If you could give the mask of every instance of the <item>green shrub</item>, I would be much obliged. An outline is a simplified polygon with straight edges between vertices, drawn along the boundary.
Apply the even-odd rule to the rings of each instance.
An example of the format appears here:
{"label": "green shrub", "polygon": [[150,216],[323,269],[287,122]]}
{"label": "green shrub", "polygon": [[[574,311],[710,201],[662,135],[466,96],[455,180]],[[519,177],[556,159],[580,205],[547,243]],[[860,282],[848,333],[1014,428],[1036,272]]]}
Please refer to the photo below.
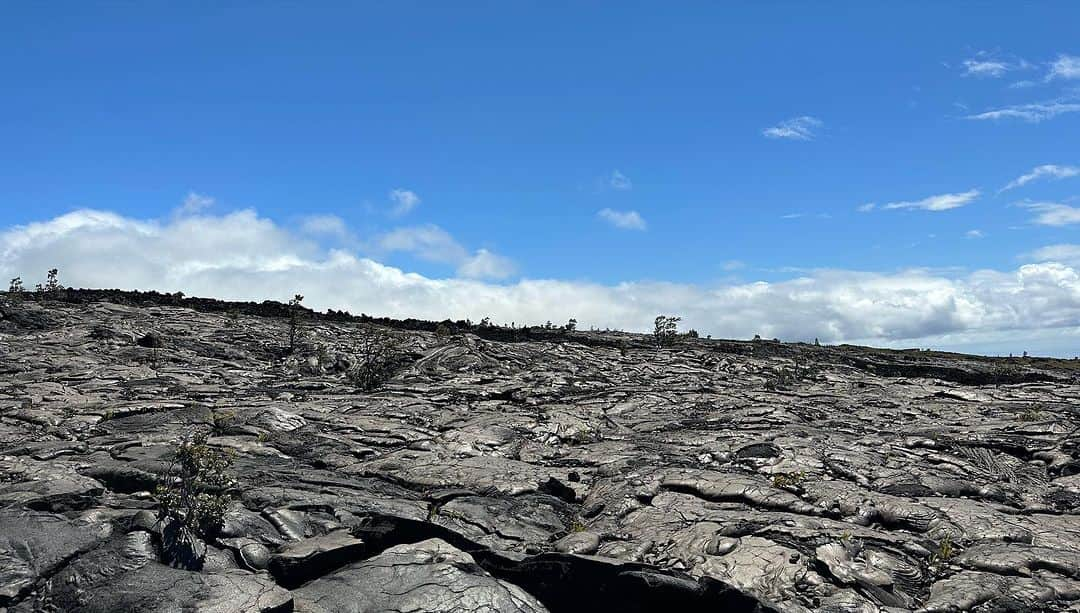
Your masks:
{"label": "green shrub", "polygon": [[303,312],[301,303],[305,297],[300,294],[296,294],[288,303],[290,313],[289,318],[288,338],[289,344],[289,354],[295,353],[301,333],[301,319]]}
{"label": "green shrub", "polygon": [[226,453],[208,447],[206,434],[193,434],[181,441],[176,448],[173,461],[167,474],[163,475],[161,484],[155,489],[154,497],[158,505],[158,518],[160,522],[172,521],[178,523],[182,530],[206,538],[214,537],[221,528],[224,515],[230,500],[228,489],[232,482],[225,472],[231,464],[231,459]]}
{"label": "green shrub", "polygon": [[372,326],[368,326],[355,344],[353,352],[353,363],[347,374],[348,380],[362,390],[367,391],[375,390],[392,376],[403,354],[399,341],[396,337],[382,329]]}
{"label": "green shrub", "polygon": [[677,327],[682,317],[659,315],[654,319],[654,341],[657,349],[669,346],[675,341],[677,334]]}

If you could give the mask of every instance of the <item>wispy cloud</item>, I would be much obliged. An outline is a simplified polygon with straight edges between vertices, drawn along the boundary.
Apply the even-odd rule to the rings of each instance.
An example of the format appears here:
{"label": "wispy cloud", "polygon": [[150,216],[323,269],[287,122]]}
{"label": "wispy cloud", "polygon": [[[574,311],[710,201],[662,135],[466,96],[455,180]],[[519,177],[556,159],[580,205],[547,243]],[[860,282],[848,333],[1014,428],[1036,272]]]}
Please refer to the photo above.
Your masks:
{"label": "wispy cloud", "polygon": [[187,195],[175,213],[179,215],[190,215],[197,214],[211,207],[215,204],[214,198],[202,195],[191,190]]}
{"label": "wispy cloud", "polygon": [[380,236],[375,239],[375,245],[378,250],[386,252],[400,251],[411,253],[424,260],[445,263],[458,263],[465,260],[468,256],[467,250],[456,241],[448,232],[437,226],[430,225],[397,228]]}
{"label": "wispy cloud", "polygon": [[963,76],[988,77],[996,78],[1002,76],[1011,69],[1011,64],[1002,61],[990,60],[970,59],[963,61],[964,71]]}
{"label": "wispy cloud", "polygon": [[1007,106],[965,116],[970,120],[987,120],[1018,119],[1033,123],[1038,123],[1066,113],[1080,112],[1080,104],[1072,98],[1064,98],[1043,102]]}
{"label": "wispy cloud", "polygon": [[637,230],[642,231],[647,229],[647,225],[645,221],[637,211],[619,211],[608,208],[604,208],[597,213],[599,217],[611,225],[617,228],[627,230]]}
{"label": "wispy cloud", "polygon": [[1080,244],[1057,244],[1046,246],[1026,254],[1022,257],[1025,259],[1042,262],[1049,261],[1056,261],[1070,263],[1080,263]]}
{"label": "wispy cloud", "polygon": [[822,121],[814,117],[808,116],[802,116],[790,119],[781,122],[775,126],[763,129],[762,133],[766,138],[796,140],[811,140],[816,137],[818,129],[824,125]]}
{"label": "wispy cloud", "polygon": [[1080,57],[1062,54],[1051,64],[1047,76],[1047,80],[1063,79],[1067,80],[1080,79]]}
{"label": "wispy cloud", "polygon": [[1033,181],[1045,178],[1050,179],[1061,179],[1068,178],[1080,175],[1080,166],[1067,166],[1048,164],[1035,167],[1030,172],[1025,174],[1010,182],[1000,190],[1001,192],[1023,186]]}
{"label": "wispy cloud", "polygon": [[985,234],[981,230],[977,229],[972,229],[965,232],[964,237],[970,239],[980,239],[985,237]]}
{"label": "wispy cloud", "polygon": [[633,186],[632,180],[617,169],[613,171],[608,180],[608,185],[613,189],[623,191],[631,190]]}
{"label": "wispy cloud", "polygon": [[1065,226],[1080,223],[1080,208],[1073,207],[1065,204],[1048,202],[1039,202],[1035,203],[1026,203],[1018,205],[1036,212],[1036,215],[1032,222],[1039,225],[1054,226]]}
{"label": "wispy cloud", "polygon": [[986,51],[980,51],[972,57],[962,62],[963,71],[962,75],[967,77],[988,78],[999,78],[1011,71],[1033,68],[1032,64],[1021,58],[1013,57],[1003,58],[998,53]]}
{"label": "wispy cloud", "polygon": [[470,278],[493,278],[500,279],[512,275],[516,270],[514,263],[509,259],[491,252],[486,249],[480,249],[471,254],[447,232],[438,226],[430,225],[397,228],[376,238],[374,242],[374,250],[382,252],[405,252],[410,253],[423,260],[454,265],[459,276]]}
{"label": "wispy cloud", "polygon": [[516,273],[516,265],[509,259],[484,249],[479,249],[476,253],[459,264],[457,270],[458,276],[474,279],[504,279]]}
{"label": "wispy cloud", "polygon": [[817,214],[798,212],[783,214],[780,219],[790,220],[806,218],[810,218],[811,217],[819,219],[831,219],[832,215],[828,213],[815,213]]}
{"label": "wispy cloud", "polygon": [[324,215],[314,215],[303,218],[300,223],[300,228],[303,233],[311,235],[318,235],[342,238],[348,234],[345,222],[339,216],[326,214]]}
{"label": "wispy cloud", "polygon": [[877,209],[877,204],[873,202],[869,202],[861,205],[856,208],[857,212],[866,213],[873,211],[876,207]]}
{"label": "wispy cloud", "polygon": [[916,201],[901,201],[884,204],[883,209],[918,209],[938,212],[958,208],[966,205],[975,200],[981,194],[977,188],[964,192],[935,195]]}
{"label": "wispy cloud", "polygon": [[390,199],[393,203],[392,214],[397,215],[404,215],[421,203],[420,197],[414,192],[410,190],[398,188],[391,191],[389,195]]}

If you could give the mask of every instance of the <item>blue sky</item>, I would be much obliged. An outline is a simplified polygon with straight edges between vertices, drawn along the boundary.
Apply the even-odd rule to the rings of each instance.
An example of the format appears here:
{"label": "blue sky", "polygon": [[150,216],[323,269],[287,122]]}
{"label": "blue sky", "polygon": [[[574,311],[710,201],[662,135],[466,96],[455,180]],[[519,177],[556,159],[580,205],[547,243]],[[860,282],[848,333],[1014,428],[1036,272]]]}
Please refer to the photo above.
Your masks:
{"label": "blue sky", "polygon": [[[856,272],[896,277],[912,271],[972,288],[981,269],[1014,276],[1023,266],[1055,261],[1075,275],[1080,209],[1080,51],[1076,35],[1080,4],[1065,2],[1013,7],[1005,3],[745,3],[410,3],[69,3],[13,4],[0,9],[0,65],[6,81],[0,104],[0,227],[9,229],[5,271],[30,277],[33,258],[10,247],[15,233],[89,209],[168,230],[186,216],[225,228],[224,217],[242,210],[307,245],[298,258],[323,263],[335,249],[431,280],[471,279],[494,292],[533,280],[561,281],[573,287],[617,288],[624,283],[676,284],[679,291],[711,291]],[[763,328],[798,337],[897,343],[949,333],[937,344],[990,352],[1029,329],[1054,339],[1079,333],[1080,291],[1072,278],[1061,295],[1036,297],[1053,303],[1052,328],[948,317],[949,325],[815,328],[813,317],[787,323],[702,317],[694,325],[726,335]],[[446,298],[447,309],[479,318],[490,305]],[[594,324],[644,328],[634,321],[598,315]],[[364,304],[391,314],[409,300]],[[498,313],[530,317],[528,309],[508,305]],[[63,240],[93,243],[73,229]],[[207,280],[188,279],[194,287],[217,291]],[[72,285],[100,280],[85,271]],[[1069,353],[1057,342],[1046,351]]]}

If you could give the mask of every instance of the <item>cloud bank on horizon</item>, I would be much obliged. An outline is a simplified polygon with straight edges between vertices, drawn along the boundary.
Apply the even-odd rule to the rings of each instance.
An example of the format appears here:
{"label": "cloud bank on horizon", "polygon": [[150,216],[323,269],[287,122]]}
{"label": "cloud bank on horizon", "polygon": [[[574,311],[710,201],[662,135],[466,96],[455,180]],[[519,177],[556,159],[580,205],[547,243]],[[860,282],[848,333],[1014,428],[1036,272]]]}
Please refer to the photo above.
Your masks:
{"label": "cloud bank on horizon", "polygon": [[[427,241],[408,234],[384,237],[395,249],[435,249],[433,256],[459,265],[457,278],[434,278],[401,270],[347,249],[324,246],[248,209],[219,214],[187,212],[163,219],[138,220],[107,211],[81,209],[47,220],[8,228],[0,234],[0,270],[33,283],[34,275],[57,266],[70,286],[160,290],[231,299],[285,299],[299,291],[314,308],[429,319],[490,317],[498,323],[539,323],[576,317],[582,325],[645,332],[657,313],[679,313],[687,326],[717,337],[747,338],[755,334],[789,340],[865,343],[892,346],[993,347],[1014,342],[1017,350],[1034,350],[1041,337],[1080,339],[1080,245],[1051,245],[1026,255],[1027,262],[1009,271],[981,270],[953,277],[925,269],[880,273],[845,270],[816,270],[785,281],[741,283],[711,286],[645,281],[606,285],[579,281],[527,279],[498,283],[469,278],[500,275],[471,274],[470,268],[502,270],[511,264],[482,249],[472,256],[448,246],[457,243],[436,228],[427,228]],[[321,218],[319,228],[336,226]]]}
{"label": "cloud bank on horizon", "polygon": [[703,335],[927,347],[996,354],[1024,351],[1073,357],[1080,349],[1080,149],[1080,54],[1075,33],[1080,3],[1016,7],[937,4],[930,20],[924,7],[865,3],[834,10],[807,3],[785,7],[783,20],[768,3],[702,3],[673,12],[642,4],[577,3],[570,12],[528,2],[498,5],[347,3],[313,7],[282,3],[240,12],[167,3],[104,3],[61,19],[47,3],[21,3],[0,21],[0,60],[9,86],[0,100],[5,148],[0,146],[0,272],[34,285],[53,266],[67,285],[148,289],[257,300],[305,294],[311,306],[406,317],[491,319],[522,324],[577,318],[582,325],[649,332],[656,314],[675,314]]}

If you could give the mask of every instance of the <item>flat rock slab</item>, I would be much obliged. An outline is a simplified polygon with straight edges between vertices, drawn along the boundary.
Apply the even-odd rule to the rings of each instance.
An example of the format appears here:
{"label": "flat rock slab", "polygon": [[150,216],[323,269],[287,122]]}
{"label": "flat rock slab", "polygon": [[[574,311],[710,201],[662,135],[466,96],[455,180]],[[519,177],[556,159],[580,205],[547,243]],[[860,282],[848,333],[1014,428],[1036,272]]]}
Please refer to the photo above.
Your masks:
{"label": "flat rock slab", "polygon": [[0,606],[5,606],[32,589],[39,580],[52,574],[70,559],[102,542],[111,532],[111,525],[90,520],[74,521],[62,516],[44,513],[8,511],[0,511]]}
{"label": "flat rock slab", "polygon": [[150,533],[135,531],[74,559],[45,583],[36,597],[22,601],[14,611],[64,610],[91,613],[112,613],[126,611],[169,613],[184,611],[197,611],[203,613],[284,613],[292,610],[293,596],[267,577],[242,571],[196,572],[179,569],[159,564]]}
{"label": "flat rock slab", "polygon": [[364,542],[351,536],[347,529],[340,529],[329,533],[289,544],[281,551],[270,558],[269,570],[279,584],[289,588],[295,588],[310,580],[321,576],[335,569],[360,558],[365,551]]}
{"label": "flat rock slab", "polygon": [[309,613],[372,613],[386,611],[426,611],[430,612],[481,611],[504,613],[548,611],[541,603],[520,588],[492,577],[478,566],[471,556],[438,539],[431,539],[417,543],[392,547],[370,559],[352,564],[295,590],[296,610]]}

